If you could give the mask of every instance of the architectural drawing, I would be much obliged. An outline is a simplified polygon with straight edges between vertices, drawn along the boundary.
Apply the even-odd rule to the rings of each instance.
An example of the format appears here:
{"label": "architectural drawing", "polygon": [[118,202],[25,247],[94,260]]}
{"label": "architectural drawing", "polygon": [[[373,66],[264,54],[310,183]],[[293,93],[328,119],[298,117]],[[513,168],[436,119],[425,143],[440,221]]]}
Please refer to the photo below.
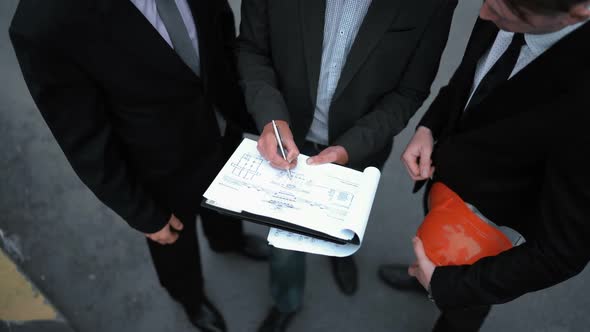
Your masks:
{"label": "architectural drawing", "polygon": [[259,174],[260,168],[265,161],[260,155],[256,156],[247,153],[242,155],[240,159],[235,163],[231,164],[233,168],[232,174],[246,180],[252,180],[255,176]]}
{"label": "architectural drawing", "polygon": [[[349,229],[358,229],[363,232],[369,215],[356,216],[360,210],[363,214],[367,208],[370,212],[371,205],[367,201],[367,191],[372,199],[380,175],[377,169],[368,173],[330,164],[317,166],[307,165],[305,156],[300,154],[297,167],[291,170],[291,178],[286,171],[273,168],[257,151],[255,141],[245,139],[225,165],[204,195],[208,202],[213,202],[216,206],[234,211],[241,211],[256,215],[270,217],[350,241],[356,232]],[[300,240],[295,242],[316,243],[312,238],[296,237]],[[292,240],[296,239],[293,234],[276,233]]]}

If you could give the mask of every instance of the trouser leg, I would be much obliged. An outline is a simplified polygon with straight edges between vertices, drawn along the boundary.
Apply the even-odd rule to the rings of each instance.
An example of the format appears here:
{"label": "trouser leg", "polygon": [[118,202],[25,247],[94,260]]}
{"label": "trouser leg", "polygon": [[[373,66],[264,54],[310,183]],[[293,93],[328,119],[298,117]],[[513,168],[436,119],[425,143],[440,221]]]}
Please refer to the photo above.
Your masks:
{"label": "trouser leg", "polygon": [[293,312],[297,310],[301,307],[305,283],[305,254],[300,252],[279,249],[272,247],[270,261],[270,282],[271,294],[274,300],[276,306],[280,311],[285,313],[289,312]]}
{"label": "trouser leg", "polygon": [[177,216],[184,226],[183,230],[179,233],[179,237],[174,244],[167,245],[163,245],[148,239],[148,245],[150,252],[160,283],[170,294],[173,298],[189,308],[199,306],[203,299],[203,278],[196,229],[196,216],[192,215],[190,216]]}
{"label": "trouser leg", "polygon": [[243,228],[242,221],[233,217],[221,214],[209,209],[202,208],[199,213],[201,218],[203,232],[209,243],[210,248],[215,251],[223,251],[239,249],[243,243]]}

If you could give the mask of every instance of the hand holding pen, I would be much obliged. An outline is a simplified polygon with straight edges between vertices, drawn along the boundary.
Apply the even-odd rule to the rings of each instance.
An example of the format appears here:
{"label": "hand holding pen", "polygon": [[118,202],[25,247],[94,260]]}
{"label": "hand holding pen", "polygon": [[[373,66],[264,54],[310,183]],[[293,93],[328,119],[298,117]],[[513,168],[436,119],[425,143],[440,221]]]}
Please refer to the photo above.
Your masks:
{"label": "hand holding pen", "polygon": [[[275,120],[272,120],[273,131],[274,131],[275,136],[279,149],[280,152],[284,160],[289,162],[286,155],[285,150],[282,143],[282,138],[279,130],[277,125],[276,124]],[[292,179],[292,175],[290,169],[287,169],[289,179]]]}
{"label": "hand holding pen", "polygon": [[[299,154],[299,150],[295,144],[291,130],[290,130],[287,122],[280,120],[276,120],[268,123],[264,128],[257,145],[258,150],[263,157],[268,160],[273,167],[288,170],[293,169],[297,164],[297,158]],[[279,142],[281,142],[285,156],[281,152]],[[272,123],[274,122],[278,133],[279,139],[277,139],[277,134]]]}

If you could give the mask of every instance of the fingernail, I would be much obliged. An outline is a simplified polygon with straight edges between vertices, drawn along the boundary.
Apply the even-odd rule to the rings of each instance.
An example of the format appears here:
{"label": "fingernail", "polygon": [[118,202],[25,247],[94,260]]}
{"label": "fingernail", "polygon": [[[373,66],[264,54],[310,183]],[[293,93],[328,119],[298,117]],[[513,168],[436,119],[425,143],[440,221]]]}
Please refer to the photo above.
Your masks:
{"label": "fingernail", "polygon": [[428,173],[427,169],[422,169],[421,174],[422,177],[428,177]]}
{"label": "fingernail", "polygon": [[306,161],[306,162],[308,165],[312,165],[313,164],[313,160],[310,158],[309,157]]}

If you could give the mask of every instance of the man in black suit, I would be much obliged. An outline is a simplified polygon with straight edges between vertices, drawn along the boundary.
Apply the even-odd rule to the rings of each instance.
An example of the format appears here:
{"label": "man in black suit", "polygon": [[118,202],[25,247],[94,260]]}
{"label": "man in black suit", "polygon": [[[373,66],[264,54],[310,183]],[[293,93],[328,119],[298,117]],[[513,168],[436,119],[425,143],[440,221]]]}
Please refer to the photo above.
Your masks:
{"label": "man in black suit", "polygon": [[440,93],[423,118],[403,157],[412,179],[422,181],[430,177],[445,184],[465,200],[480,217],[494,225],[508,227],[524,236],[526,242],[496,256],[483,258],[472,265],[435,267],[425,254],[420,239],[414,238],[414,249],[418,260],[409,269],[391,265],[381,267],[381,276],[391,285],[398,288],[412,288],[408,272],[425,288],[442,312],[434,331],[478,331],[492,304],[505,303],[527,293],[553,286],[576,275],[584,269],[590,257],[588,242],[590,238],[590,177],[584,169],[588,162],[590,103],[588,96],[590,89],[590,46],[587,42],[590,38],[590,0],[485,0],[462,61],[448,85]]}
{"label": "man in black suit", "polygon": [[[122,217],[129,225],[147,236],[150,251],[161,283],[175,300],[183,305],[193,324],[207,331],[225,330],[223,318],[205,296],[194,220],[199,213],[212,248],[217,251],[234,251],[255,258],[263,258],[269,252],[264,240],[251,236],[244,236],[239,222],[199,209],[202,194],[228,155],[241,139],[242,129],[253,121],[245,110],[242,93],[238,85],[234,51],[235,29],[232,12],[227,1],[165,0],[101,0],[91,1],[69,0],[45,1],[21,0],[10,28],[10,34],[25,80],[40,111],[76,173],[98,198]],[[215,108],[227,122],[225,137],[220,134]]]}
{"label": "man in black suit", "polygon": [[[437,72],[442,52],[445,47],[457,0],[421,0],[417,1],[387,0],[243,0],[242,5],[242,20],[238,45],[238,62],[248,110],[252,114],[261,133],[258,145],[260,153],[278,168],[293,168],[299,151],[313,157],[307,162],[317,164],[333,162],[361,170],[368,166],[382,167],[390,153],[394,138],[404,127],[429,94],[431,84]],[[271,290],[275,304],[261,326],[259,331],[283,331],[301,305],[305,280],[305,257],[302,253],[272,248],[271,257]],[[353,294],[357,287],[357,273],[353,258],[332,258],[332,267],[337,283],[345,294]],[[286,162],[278,152],[271,120],[276,120],[288,153]]]}

